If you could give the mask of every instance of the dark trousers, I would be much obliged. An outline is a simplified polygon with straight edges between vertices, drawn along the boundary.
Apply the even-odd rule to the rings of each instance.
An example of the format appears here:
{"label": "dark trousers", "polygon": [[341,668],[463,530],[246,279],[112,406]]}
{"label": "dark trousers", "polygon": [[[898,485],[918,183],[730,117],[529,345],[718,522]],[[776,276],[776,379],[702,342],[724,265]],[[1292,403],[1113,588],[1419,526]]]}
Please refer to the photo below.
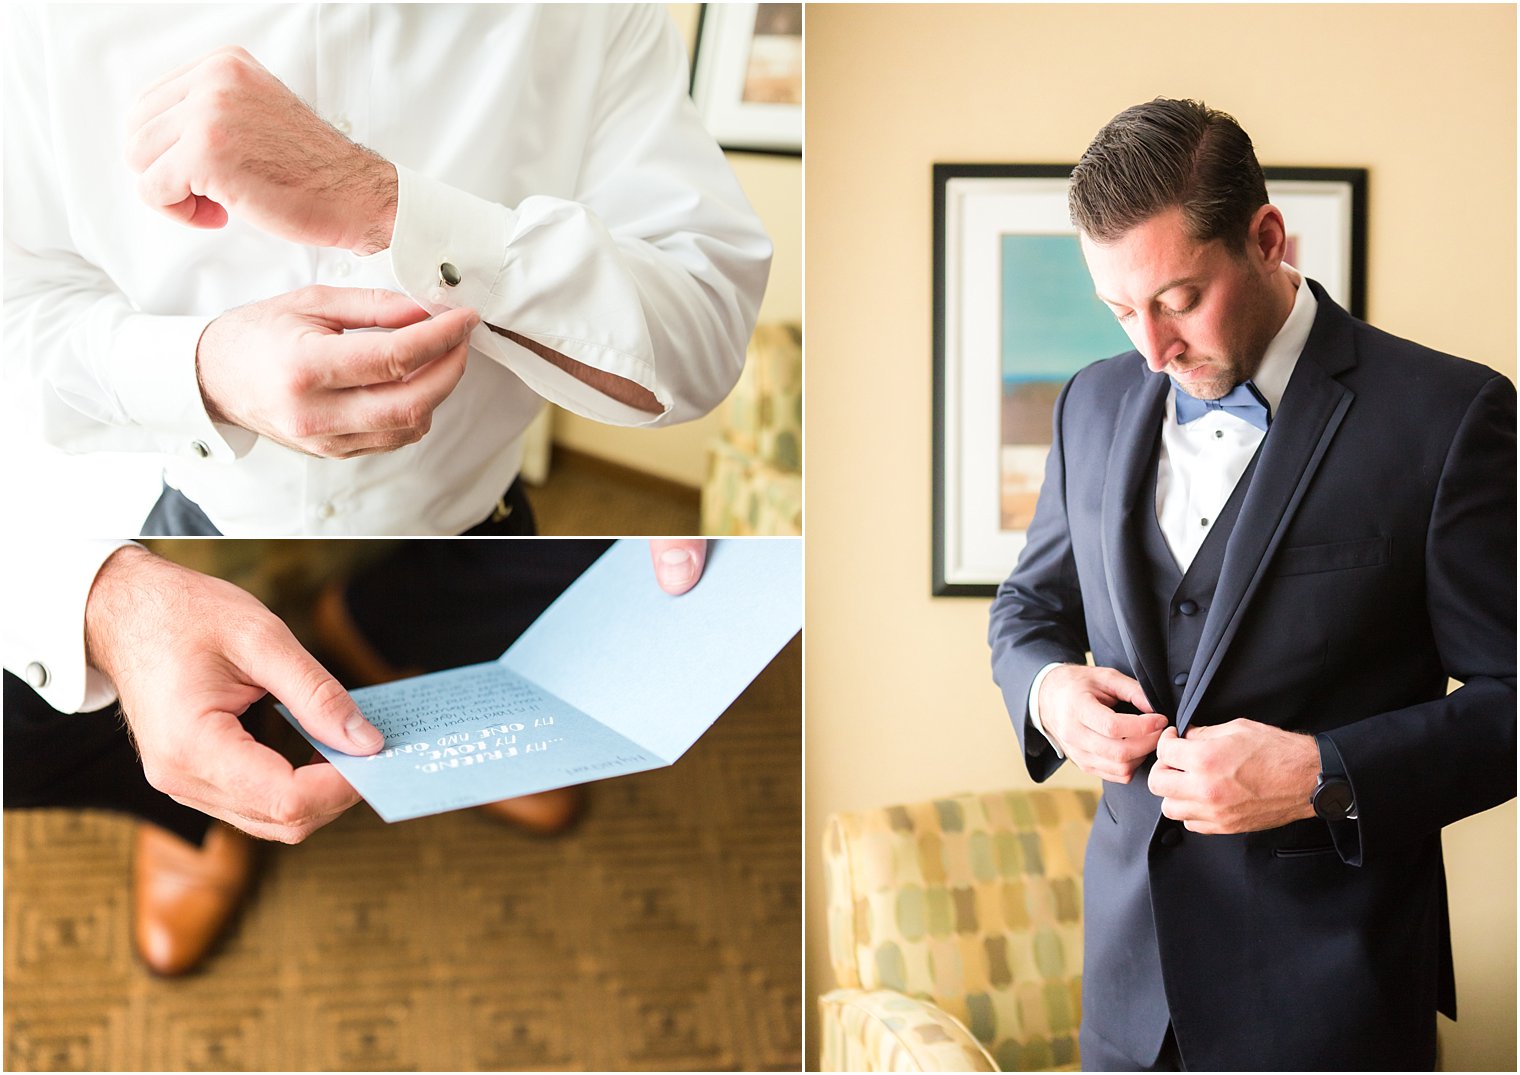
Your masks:
{"label": "dark trousers", "polygon": [[[456,539],[414,539],[399,544],[391,553],[355,576],[345,589],[345,600],[354,624],[387,662],[395,666],[438,670],[497,658],[611,543],[604,540],[546,539],[515,541],[460,541]],[[6,808],[63,807],[107,809],[131,814],[200,844],[211,819],[149,786],[116,705],[88,714],[64,714],[52,709],[23,681],[7,672],[4,678],[4,804]],[[251,719],[244,722],[257,737],[260,730]]]}
{"label": "dark trousers", "polygon": [[[213,523],[200,507],[178,490],[164,485],[159,499],[142,525],[141,535],[147,537],[199,536],[203,537],[222,536]],[[514,480],[501,497],[491,515],[466,531],[460,536],[501,537],[534,536],[537,532],[535,519],[519,478]]]}
{"label": "dark trousers", "polygon": [[182,805],[149,785],[116,704],[89,713],[65,714],[53,709],[28,685],[8,671],[4,673],[4,771],[3,800],[5,809],[48,807],[103,809],[127,813],[155,824],[199,846],[211,821],[204,813]]}

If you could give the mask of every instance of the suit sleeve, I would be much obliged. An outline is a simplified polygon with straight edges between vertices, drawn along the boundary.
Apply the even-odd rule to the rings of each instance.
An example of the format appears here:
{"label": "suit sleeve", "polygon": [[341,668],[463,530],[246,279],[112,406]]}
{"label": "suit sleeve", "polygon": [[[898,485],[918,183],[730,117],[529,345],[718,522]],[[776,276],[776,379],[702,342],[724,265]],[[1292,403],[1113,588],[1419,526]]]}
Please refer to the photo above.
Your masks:
{"label": "suit sleeve", "polygon": [[1064,409],[1075,378],[1063,388],[1054,409],[1052,444],[1041,489],[1024,548],[1011,575],[1000,585],[990,610],[989,640],[994,680],[1001,689],[1021,745],[1030,777],[1042,782],[1060,767],[1063,759],[1029,720],[1028,702],[1032,683],[1043,667],[1052,663],[1083,663],[1088,648],[1084,612],[1069,528],[1063,431]]}
{"label": "suit sleeve", "polygon": [[1444,826],[1513,798],[1516,793],[1516,397],[1513,385],[1496,375],[1475,395],[1449,449],[1436,490],[1426,542],[1427,601],[1431,629],[1447,675],[1463,684],[1444,698],[1377,715],[1320,734],[1334,744],[1353,788],[1358,814],[1355,833],[1336,833],[1342,856],[1353,865],[1395,854],[1403,843],[1424,838]]}
{"label": "suit sleeve", "polygon": [[[600,67],[597,107],[574,198],[534,195],[513,206],[500,205],[398,165],[398,206],[389,257],[396,281],[409,296],[433,313],[467,304],[480,312],[483,323],[473,333],[472,346],[508,368],[541,396],[587,418],[616,425],[666,425],[697,418],[718,404],[737,381],[768,276],[772,246],[714,139],[703,127],[687,92],[685,50],[665,10],[652,5],[618,9],[619,25]],[[518,343],[490,331],[489,326],[512,332],[592,368],[631,381],[655,396],[661,412],[645,413],[602,394]],[[440,265],[447,261],[461,274],[457,285],[440,286]]]}

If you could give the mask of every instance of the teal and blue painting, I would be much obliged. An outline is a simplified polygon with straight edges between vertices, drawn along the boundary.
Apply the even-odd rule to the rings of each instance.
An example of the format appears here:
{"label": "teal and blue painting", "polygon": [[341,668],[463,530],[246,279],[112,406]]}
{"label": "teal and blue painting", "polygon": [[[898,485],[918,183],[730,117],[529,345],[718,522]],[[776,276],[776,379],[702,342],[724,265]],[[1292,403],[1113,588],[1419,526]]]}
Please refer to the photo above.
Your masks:
{"label": "teal and blue painting", "polygon": [[1055,400],[1066,380],[1085,365],[1130,349],[1129,341],[1111,313],[1096,296],[1075,235],[1008,234],[1001,237],[1001,426],[1002,528],[1019,531],[1028,527],[1042,475],[1045,453],[1052,440],[1052,413]]}

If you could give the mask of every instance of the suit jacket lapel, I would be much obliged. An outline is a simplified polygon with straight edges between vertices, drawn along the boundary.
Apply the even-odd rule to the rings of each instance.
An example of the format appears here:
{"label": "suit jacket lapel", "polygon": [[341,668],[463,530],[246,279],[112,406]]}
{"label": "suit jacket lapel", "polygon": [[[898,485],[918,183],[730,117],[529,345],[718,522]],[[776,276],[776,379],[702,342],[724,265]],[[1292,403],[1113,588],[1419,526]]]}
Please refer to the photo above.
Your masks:
{"label": "suit jacket lapel", "polygon": [[1184,731],[1220,664],[1275,551],[1355,395],[1333,377],[1356,365],[1351,318],[1328,298],[1318,284],[1309,281],[1319,304],[1315,322],[1263,444],[1255,473],[1228,542],[1221,573],[1177,715],[1178,732]]}
{"label": "suit jacket lapel", "polygon": [[1169,379],[1163,375],[1148,374],[1124,396],[1117,419],[1106,471],[1102,505],[1102,547],[1106,579],[1122,645],[1139,684],[1153,703],[1164,694],[1155,689],[1153,675],[1165,673],[1165,662],[1152,617],[1146,614],[1152,602],[1139,530],[1140,510],[1154,511],[1154,505],[1144,503],[1143,491],[1151,487],[1146,468],[1154,466]]}

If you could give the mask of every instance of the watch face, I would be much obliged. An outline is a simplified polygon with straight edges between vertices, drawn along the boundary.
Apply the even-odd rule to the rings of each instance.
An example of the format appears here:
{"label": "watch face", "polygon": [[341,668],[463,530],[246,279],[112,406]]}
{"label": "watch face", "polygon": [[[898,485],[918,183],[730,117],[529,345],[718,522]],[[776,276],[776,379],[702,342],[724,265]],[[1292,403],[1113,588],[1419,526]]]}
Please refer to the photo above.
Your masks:
{"label": "watch face", "polygon": [[1342,779],[1331,779],[1325,781],[1316,792],[1313,803],[1316,814],[1323,818],[1334,820],[1344,820],[1350,811],[1354,800],[1349,783]]}

